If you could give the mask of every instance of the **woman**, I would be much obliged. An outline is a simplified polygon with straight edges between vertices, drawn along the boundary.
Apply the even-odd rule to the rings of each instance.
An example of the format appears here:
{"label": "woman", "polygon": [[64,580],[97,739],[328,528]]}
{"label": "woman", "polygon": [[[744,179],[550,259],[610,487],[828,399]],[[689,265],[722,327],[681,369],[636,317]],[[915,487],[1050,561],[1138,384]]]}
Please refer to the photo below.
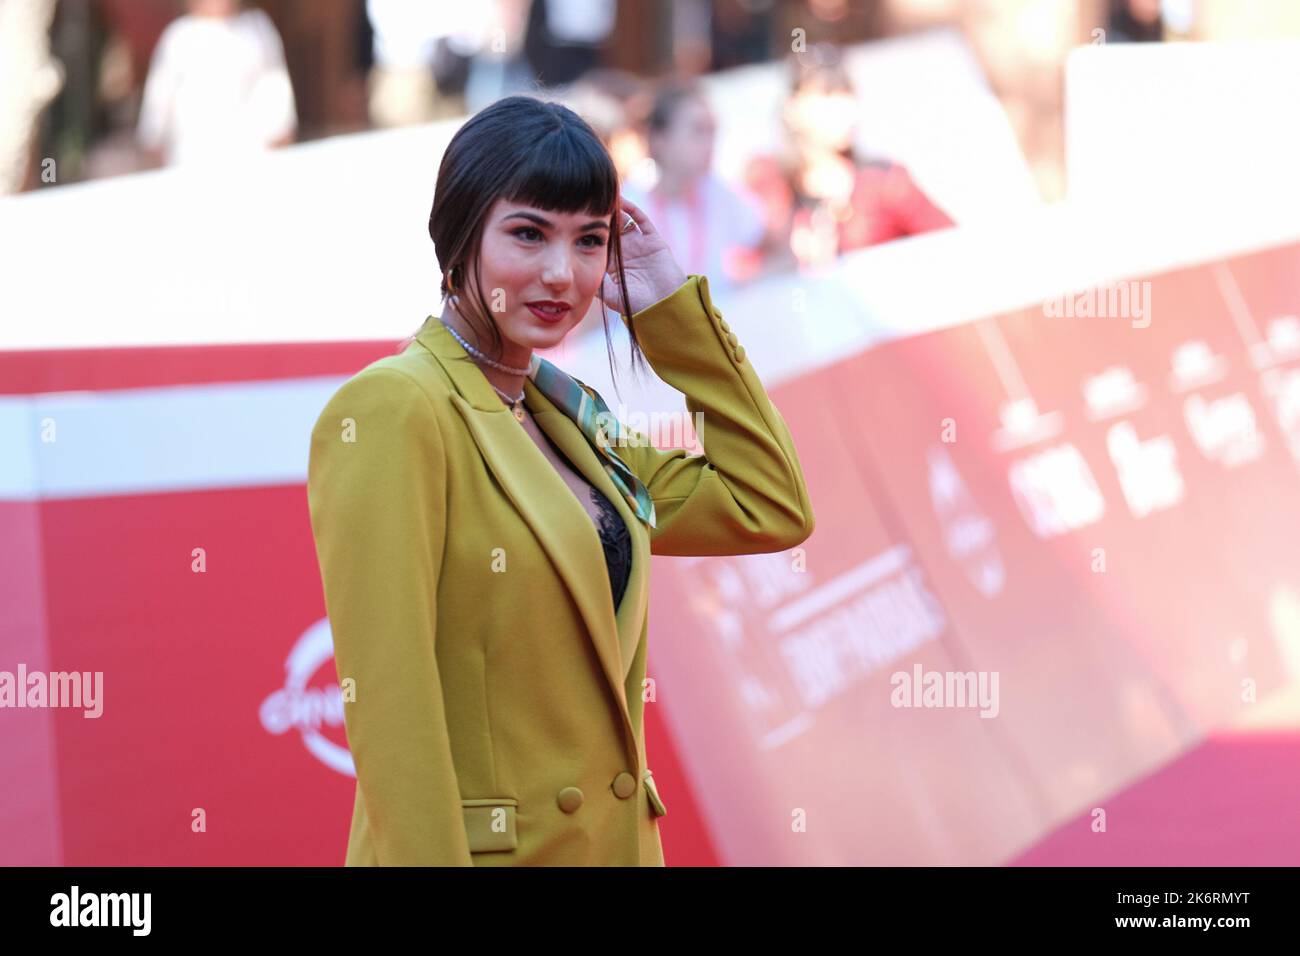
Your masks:
{"label": "woman", "polygon": [[763,261],[751,257],[749,271],[823,267],[843,253],[954,225],[953,220],[922,191],[903,165],[881,157],[862,157],[855,146],[859,106],[851,80],[836,47],[818,44],[805,56],[791,59],[791,92],[781,116],[788,138],[783,156],[757,156],[746,165],[746,184],[762,201],[767,213],[769,235],[780,237]]}
{"label": "woman", "polygon": [[[706,277],[684,275],[645,213],[619,198],[617,175],[607,152],[588,125],[564,106],[512,95],[476,114],[453,137],[441,163],[430,222],[446,305],[400,353],[376,361],[345,383],[327,404],[312,432],[308,496],[358,785],[346,862],[350,865],[663,865],[656,817],[666,812],[646,763],[643,723],[650,555],[758,554],[793,547],[810,536],[814,520],[792,439],[727,324],[711,303]],[[620,304],[635,361],[641,354],[704,415],[704,456],[656,449],[606,415],[602,398],[532,352],[556,345],[599,295]]]}

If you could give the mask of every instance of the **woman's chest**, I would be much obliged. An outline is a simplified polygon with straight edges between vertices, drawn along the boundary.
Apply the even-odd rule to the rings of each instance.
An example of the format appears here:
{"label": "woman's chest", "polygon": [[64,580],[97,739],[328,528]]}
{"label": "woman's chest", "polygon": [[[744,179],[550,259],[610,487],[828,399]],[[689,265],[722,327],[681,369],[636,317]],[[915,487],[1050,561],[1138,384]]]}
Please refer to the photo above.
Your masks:
{"label": "woman's chest", "polygon": [[563,567],[566,578],[593,582],[592,591],[603,591],[603,602],[614,596],[617,608],[628,584],[639,540],[612,499],[594,485],[528,414],[522,423],[509,422],[515,432],[505,453],[500,440],[489,455],[471,443],[449,455],[450,473],[447,490],[448,530],[441,568],[441,585],[453,601],[471,595],[500,598],[509,593],[516,612],[525,609],[514,602],[536,591],[553,593],[555,573]]}
{"label": "woman's chest", "polygon": [[544,434],[531,416],[526,416],[522,423],[522,428],[586,512],[594,527],[599,528],[602,512],[595,496],[599,494],[586,478],[578,472],[564,456],[558,451]]}

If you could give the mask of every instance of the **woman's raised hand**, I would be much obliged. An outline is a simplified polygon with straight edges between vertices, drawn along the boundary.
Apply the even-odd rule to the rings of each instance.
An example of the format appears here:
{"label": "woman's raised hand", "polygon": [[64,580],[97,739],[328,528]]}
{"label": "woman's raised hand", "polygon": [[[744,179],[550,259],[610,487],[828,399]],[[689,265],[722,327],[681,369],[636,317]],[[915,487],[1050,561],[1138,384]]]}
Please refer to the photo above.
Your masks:
{"label": "woman's raised hand", "polygon": [[[633,314],[669,296],[687,281],[687,277],[664,239],[644,211],[624,197],[620,196],[621,209],[616,218],[617,228],[627,220],[625,214],[630,215],[637,226],[621,233],[620,239],[628,300]],[[612,256],[609,269],[602,283],[601,294],[608,306],[615,311],[622,311],[622,301]]]}

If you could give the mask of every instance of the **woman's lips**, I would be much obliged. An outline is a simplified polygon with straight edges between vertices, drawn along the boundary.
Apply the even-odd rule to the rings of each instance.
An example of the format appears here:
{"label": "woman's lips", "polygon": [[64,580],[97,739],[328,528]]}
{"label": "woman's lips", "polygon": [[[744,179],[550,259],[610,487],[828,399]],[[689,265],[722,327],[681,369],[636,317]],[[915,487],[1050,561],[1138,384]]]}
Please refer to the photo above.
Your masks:
{"label": "woman's lips", "polygon": [[550,324],[554,324],[563,321],[570,311],[570,307],[566,306],[555,311],[551,311],[531,304],[527,304],[527,308],[537,317],[542,321]]}

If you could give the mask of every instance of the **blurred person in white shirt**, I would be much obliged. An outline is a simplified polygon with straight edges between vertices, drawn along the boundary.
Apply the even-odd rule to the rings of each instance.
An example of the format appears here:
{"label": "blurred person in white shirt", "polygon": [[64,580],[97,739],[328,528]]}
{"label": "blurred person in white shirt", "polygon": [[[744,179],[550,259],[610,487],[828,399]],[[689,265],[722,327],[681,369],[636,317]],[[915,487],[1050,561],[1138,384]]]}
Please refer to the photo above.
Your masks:
{"label": "blurred person in white shirt", "polygon": [[646,140],[657,178],[648,192],[632,181],[622,187],[628,198],[649,214],[687,273],[707,275],[711,290],[723,291],[746,277],[738,264],[743,253],[760,247],[765,235],[765,223],[757,202],[721,179],[712,169],[717,122],[703,92],[691,81],[670,81],[657,91],[646,122]]}
{"label": "blurred person in white shirt", "polygon": [[296,105],[279,34],[268,16],[259,9],[244,9],[240,0],[186,0],[186,13],[166,26],[154,50],[146,82],[137,129],[137,141],[153,159],[170,165],[218,161],[254,153],[293,142],[297,126]]}

